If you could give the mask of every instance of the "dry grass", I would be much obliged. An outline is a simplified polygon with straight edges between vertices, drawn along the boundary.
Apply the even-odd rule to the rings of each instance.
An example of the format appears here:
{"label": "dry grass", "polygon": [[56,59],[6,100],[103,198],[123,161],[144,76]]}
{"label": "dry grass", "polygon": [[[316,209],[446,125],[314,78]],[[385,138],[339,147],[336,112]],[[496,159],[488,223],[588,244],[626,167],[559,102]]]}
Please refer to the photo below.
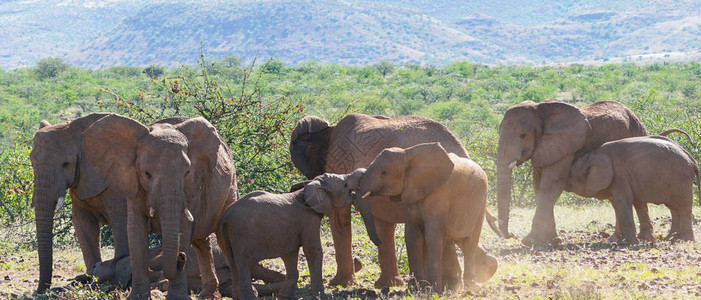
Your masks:
{"label": "dry grass", "polygon": [[[382,291],[373,288],[372,284],[379,274],[375,249],[366,237],[364,229],[357,219],[354,228],[354,254],[362,259],[364,267],[358,274],[358,285],[346,288],[328,287],[326,291],[334,298],[445,298],[476,298],[493,299],[516,298],[541,299],[549,298],[564,299],[616,299],[649,298],[660,299],[701,298],[701,245],[693,242],[671,244],[667,242],[659,242],[655,245],[646,244],[628,247],[621,247],[607,242],[604,235],[612,233],[614,215],[609,203],[581,207],[556,207],[557,224],[564,242],[559,247],[537,248],[523,247],[517,239],[503,240],[485,227],[482,236],[482,244],[489,252],[498,257],[500,266],[497,272],[491,280],[483,284],[480,291],[469,294],[462,292],[440,296],[408,292],[405,287],[395,287]],[[38,280],[38,264],[36,252],[4,246],[0,251],[0,298],[31,298]],[[55,251],[54,276],[54,286],[67,286],[71,278],[84,272],[80,250],[75,246]],[[514,209],[512,216],[512,232],[519,236],[526,235],[534,209]],[[125,298],[126,292],[105,293],[84,288],[63,293],[60,297],[69,299],[102,298]],[[326,224],[322,231],[325,252],[324,279],[327,283],[335,272],[334,251]],[[664,207],[650,205],[650,212],[658,236],[664,236],[669,227],[669,211]],[[309,278],[305,260],[300,259],[301,277],[298,294],[302,298],[307,292]],[[397,229],[401,272],[406,273],[406,251],[403,245],[402,226]],[[277,259],[266,262],[270,267],[283,270],[281,261]],[[694,213],[698,220],[701,210],[694,207]],[[105,257],[111,257],[111,249],[105,248]],[[10,245],[6,241],[0,245]]]}

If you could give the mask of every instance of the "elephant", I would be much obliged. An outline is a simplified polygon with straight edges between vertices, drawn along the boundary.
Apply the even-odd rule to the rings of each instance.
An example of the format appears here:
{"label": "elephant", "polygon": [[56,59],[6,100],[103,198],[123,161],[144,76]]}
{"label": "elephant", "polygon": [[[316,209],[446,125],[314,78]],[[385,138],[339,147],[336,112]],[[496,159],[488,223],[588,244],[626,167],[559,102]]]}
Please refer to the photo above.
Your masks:
{"label": "elephant", "polygon": [[115,189],[109,186],[85,157],[85,148],[81,146],[81,134],[96,121],[110,114],[95,113],[64,123],[52,125],[46,121],[42,121],[34,137],[30,158],[34,172],[35,191],[32,197],[32,205],[35,211],[40,275],[37,294],[42,294],[51,286],[53,254],[52,242],[54,210],[63,205],[64,197],[68,188],[72,201],[72,217],[75,233],[78,239],[86,268],[102,260],[99,246],[100,224],[112,224],[114,243],[114,258],[126,257],[129,252],[127,237],[127,212],[126,199]]}
{"label": "elephant", "polygon": [[147,297],[149,293],[148,229],[162,233],[163,252],[160,258],[164,277],[169,280],[168,298],[188,298],[186,272],[179,271],[187,258],[185,254],[179,251],[181,245],[191,244],[195,250],[203,283],[201,298],[217,297],[218,287],[210,244],[206,238],[216,230],[220,214],[238,198],[235,167],[228,147],[211,124],[203,118],[193,118],[177,124],[158,123],[146,126],[132,119],[117,115],[109,115],[97,121],[83,133],[82,141],[86,158],[93,163],[96,171],[110,187],[114,187],[127,198],[128,216],[127,220],[129,251],[131,257],[132,289],[129,298]]}
{"label": "elephant", "polygon": [[[692,208],[694,175],[701,195],[701,189],[698,165],[694,159],[688,152],[673,141],[663,136],[644,136],[627,138],[608,142],[576,159],[571,167],[567,184],[567,189],[581,196],[610,200],[615,210],[616,220],[621,236],[619,241],[623,244],[638,244],[638,238],[654,243],[655,239],[652,226],[647,210],[647,203],[664,204],[670,209],[672,216],[672,224],[667,239],[694,240]],[[636,209],[640,223],[640,233],[636,239],[632,207]]]}
{"label": "elephant", "polygon": [[566,186],[570,167],[574,159],[589,151],[597,148],[608,141],[630,137],[647,135],[645,128],[639,119],[629,108],[615,101],[603,101],[584,106],[579,108],[564,102],[552,99],[538,103],[526,101],[511,107],[507,110],[499,127],[499,138],[497,158],[497,193],[499,228],[505,236],[513,236],[508,229],[511,198],[511,176],[513,168],[529,160],[534,170],[533,175],[536,209],[530,233],[520,241],[527,246],[557,244],[561,241],[557,236],[556,226],[554,218],[554,204]]}
{"label": "elephant", "polygon": [[[281,257],[285,265],[287,280],[279,292],[279,297],[296,299],[295,292],[299,275],[297,265],[300,245],[305,253],[311,279],[311,292],[313,297],[326,298],[322,280],[322,261],[323,251],[320,238],[320,226],[323,215],[331,216],[335,207],[344,206],[352,203],[358,183],[361,173],[343,174],[322,174],[292,193],[276,194],[263,191],[255,191],[246,195],[226,209],[221,219],[217,236],[219,244],[232,272],[231,276],[234,280],[232,295],[238,295],[240,299],[254,299],[257,293],[251,287],[251,274],[250,267],[262,259]],[[372,217],[369,205],[359,209],[365,221],[371,240],[376,244],[380,244],[372,224]]]}
{"label": "elephant", "polygon": [[442,292],[444,286],[442,282],[442,268],[446,268],[442,259],[444,244],[456,244],[464,252],[464,266],[463,283],[466,289],[471,290],[479,286],[479,282],[485,282],[495,273],[498,266],[497,259],[488,254],[478,245],[486,210],[486,203],[488,188],[487,176],[480,166],[473,161],[448,152],[438,143],[422,143],[405,149],[396,147],[385,149],[376,157],[362,174],[356,194],[359,198],[366,198],[372,195],[381,195],[388,196],[405,206],[406,219],[405,236],[410,269],[417,281],[427,281],[434,291]]}
{"label": "elephant", "polygon": [[[446,150],[460,157],[469,158],[468,154],[461,142],[443,125],[433,120],[419,116],[403,116],[392,118],[359,114],[349,114],[341,119],[336,125],[331,125],[326,121],[316,116],[307,116],[299,120],[291,135],[290,150],[292,163],[309,179],[325,173],[347,174],[358,168],[365,168],[383,149],[396,146],[404,148],[425,142],[440,142]],[[392,202],[386,196],[373,196],[371,203],[377,233],[383,242],[378,248],[378,260],[382,274],[375,284],[376,288],[403,284],[403,280],[399,275],[396,256],[394,235],[396,224],[405,222],[405,216],[402,205]],[[346,286],[356,283],[351,244],[351,210],[350,205],[335,208],[329,220],[334,243],[337,272],[328,285],[335,286]],[[445,258],[450,266],[459,265],[453,245],[448,245]],[[453,281],[459,280],[459,269],[446,269],[445,276]]]}
{"label": "elephant", "polygon": [[[129,286],[131,281],[131,269],[129,256],[97,263],[87,271],[87,275],[93,277],[98,283],[109,282],[114,286],[125,288]],[[216,241],[216,235],[212,234],[209,238],[211,247],[213,252],[214,261],[217,277],[219,281],[219,289],[223,297],[233,297],[230,293],[232,281],[229,267]],[[256,285],[257,289],[263,294],[267,294],[271,295],[279,290],[281,283],[285,280],[285,275],[275,271],[269,270],[258,264],[253,269],[252,273],[253,277],[265,281],[268,285]],[[149,280],[152,287],[160,285],[164,280],[162,270],[162,266],[158,266],[158,261],[156,258],[160,256],[162,252],[162,246],[157,246],[149,251],[149,261],[150,266],[154,271],[149,274]],[[187,275],[187,280],[188,290],[192,292],[199,293],[202,288],[202,283],[196,259],[191,262],[188,262]],[[187,257],[194,256],[196,251],[188,245],[184,250]],[[90,281],[82,280],[86,283]]]}

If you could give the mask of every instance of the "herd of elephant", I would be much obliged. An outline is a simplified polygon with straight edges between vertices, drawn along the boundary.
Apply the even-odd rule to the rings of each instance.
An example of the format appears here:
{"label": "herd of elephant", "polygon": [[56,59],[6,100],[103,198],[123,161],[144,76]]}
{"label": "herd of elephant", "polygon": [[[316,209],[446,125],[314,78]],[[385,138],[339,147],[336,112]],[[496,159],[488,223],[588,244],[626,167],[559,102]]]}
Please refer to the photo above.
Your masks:
{"label": "herd of elephant", "polygon": [[[665,136],[648,136],[644,126],[632,111],[618,102],[605,101],[579,107],[553,99],[537,103],[528,101],[509,107],[500,125],[497,164],[498,221],[485,209],[488,190],[487,174],[471,160],[463,144],[441,123],[419,116],[386,117],[349,114],[333,125],[318,117],[307,116],[299,120],[291,135],[290,150],[292,163],[309,179],[281,195],[258,190],[238,198],[234,158],[215,128],[203,118],[169,118],[149,125],[115,114],[91,114],[66,123],[52,125],[42,120],[30,155],[35,177],[35,192],[31,201],[35,209],[40,273],[38,293],[44,293],[51,286],[53,217],[68,189],[71,197],[73,222],[88,273],[122,287],[131,286],[130,299],[149,298],[152,287],[167,281],[168,299],[189,299],[189,291],[196,290],[201,298],[216,298],[222,295],[249,300],[267,289],[283,297],[294,297],[297,284],[299,247],[303,250],[309,269],[312,294],[324,298],[320,229],[322,216],[328,216],[335,250],[336,272],[329,286],[348,286],[356,283],[355,273],[360,267],[351,254],[351,205],[361,214],[371,241],[377,246],[381,273],[374,286],[383,287],[405,284],[398,270],[394,235],[396,223],[405,223],[405,236],[412,286],[423,286],[435,291],[476,288],[495,274],[498,262],[478,244],[484,218],[500,236],[509,237],[509,213],[511,198],[511,169],[527,161],[532,164],[536,209],[530,233],[521,240],[526,246],[558,244],[553,205],[564,189],[583,196],[611,200],[616,214],[616,231],[612,237],[622,244],[637,243],[639,239],[656,242],[646,203],[666,204],[673,214],[668,239],[694,240],[692,211],[694,178],[700,179],[697,164],[688,152]],[[102,262],[99,246],[100,225],[112,224],[115,258]],[[259,266],[262,259],[282,257],[286,276]],[[162,248],[149,250],[148,232],[162,233]],[[635,208],[641,225],[637,236],[631,208]],[[251,278],[262,279],[272,285],[253,287]],[[456,246],[465,254],[461,271]]]}

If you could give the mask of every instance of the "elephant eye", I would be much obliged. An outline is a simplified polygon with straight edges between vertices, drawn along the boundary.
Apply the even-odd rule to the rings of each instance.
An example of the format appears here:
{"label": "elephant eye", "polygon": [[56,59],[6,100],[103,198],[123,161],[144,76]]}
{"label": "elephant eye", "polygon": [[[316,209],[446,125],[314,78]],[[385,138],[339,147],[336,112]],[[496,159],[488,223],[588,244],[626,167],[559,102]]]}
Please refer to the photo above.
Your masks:
{"label": "elephant eye", "polygon": [[146,177],[150,179],[152,176],[148,171],[145,171],[145,173]]}
{"label": "elephant eye", "polygon": [[65,168],[69,166],[69,162],[63,162],[62,167]]}
{"label": "elephant eye", "polygon": [[524,138],[528,135],[525,133],[521,133],[520,136],[520,138]]}

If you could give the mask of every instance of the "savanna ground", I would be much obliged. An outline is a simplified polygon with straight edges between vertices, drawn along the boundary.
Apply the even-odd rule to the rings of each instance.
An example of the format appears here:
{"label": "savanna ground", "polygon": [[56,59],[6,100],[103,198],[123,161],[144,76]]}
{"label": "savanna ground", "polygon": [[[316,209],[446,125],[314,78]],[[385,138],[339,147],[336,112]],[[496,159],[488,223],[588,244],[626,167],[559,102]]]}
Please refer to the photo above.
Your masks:
{"label": "savanna ground", "polygon": [[[499,259],[499,267],[495,275],[476,292],[461,292],[439,296],[411,292],[402,286],[381,290],[375,289],[372,284],[379,274],[375,248],[369,240],[359,219],[355,219],[354,254],[362,260],[364,266],[357,274],[358,284],[349,288],[327,287],[326,292],[336,299],[359,298],[444,298],[448,299],[469,298],[499,299],[510,298],[545,299],[634,299],[643,298],[660,299],[701,298],[701,245],[694,242],[671,243],[661,240],[655,245],[645,244],[625,247],[607,242],[607,237],[613,232],[614,212],[607,202],[574,206],[556,206],[556,220],[563,243],[557,247],[531,248],[523,246],[515,239],[505,240],[496,236],[489,228],[484,227],[481,239],[482,246]],[[22,248],[23,241],[17,240],[19,235],[7,229],[2,234],[0,246],[0,298],[31,299],[39,278],[37,253]],[[85,271],[77,244],[54,251],[54,287],[70,286],[71,279]],[[56,297],[71,299],[113,298],[124,299],[128,292],[121,291],[105,292],[103,287],[74,287]],[[328,226],[324,225],[321,233],[325,250],[324,263],[324,279],[327,283],[335,272],[334,250]],[[656,234],[660,240],[669,228],[671,215],[665,206],[650,205],[650,213]],[[517,208],[512,211],[512,233],[523,237],[529,229],[534,209]],[[406,253],[401,225],[397,231],[397,249],[401,274],[407,274]],[[300,274],[298,296],[304,297],[309,286],[309,275],[305,260],[301,259],[299,264]],[[273,269],[285,270],[280,259],[265,261]],[[694,207],[694,215],[697,222],[701,217],[701,209]],[[111,257],[112,248],[104,247],[105,258]],[[698,228],[695,236],[699,239]]]}

